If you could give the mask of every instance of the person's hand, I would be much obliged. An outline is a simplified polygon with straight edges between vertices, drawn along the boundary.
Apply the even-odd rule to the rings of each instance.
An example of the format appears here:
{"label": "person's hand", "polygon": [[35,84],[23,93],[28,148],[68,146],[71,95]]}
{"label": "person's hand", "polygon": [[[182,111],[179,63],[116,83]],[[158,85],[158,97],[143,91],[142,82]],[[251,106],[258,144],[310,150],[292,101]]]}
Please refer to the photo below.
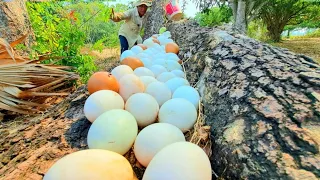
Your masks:
{"label": "person's hand", "polygon": [[117,22],[121,21],[123,17],[123,13],[115,13],[113,8],[111,8],[111,10],[110,19],[115,22]]}

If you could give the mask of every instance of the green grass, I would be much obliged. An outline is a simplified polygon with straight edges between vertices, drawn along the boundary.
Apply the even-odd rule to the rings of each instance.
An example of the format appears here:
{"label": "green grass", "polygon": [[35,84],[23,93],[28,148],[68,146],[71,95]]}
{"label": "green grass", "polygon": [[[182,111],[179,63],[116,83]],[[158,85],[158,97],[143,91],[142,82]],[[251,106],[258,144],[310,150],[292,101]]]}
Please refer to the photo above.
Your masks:
{"label": "green grass", "polygon": [[288,39],[284,39],[279,43],[269,43],[275,46],[286,48],[293,52],[301,54],[304,54],[312,58],[320,64],[320,36],[318,37],[309,36],[306,36],[302,37],[296,37]]}

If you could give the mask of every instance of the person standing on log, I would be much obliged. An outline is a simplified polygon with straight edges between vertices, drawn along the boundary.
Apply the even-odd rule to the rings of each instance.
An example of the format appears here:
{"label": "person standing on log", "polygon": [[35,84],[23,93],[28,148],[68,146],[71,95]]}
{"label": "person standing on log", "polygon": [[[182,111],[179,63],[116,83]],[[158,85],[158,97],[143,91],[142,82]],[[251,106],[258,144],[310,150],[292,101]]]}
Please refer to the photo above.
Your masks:
{"label": "person standing on log", "polygon": [[122,13],[115,13],[112,8],[112,12],[110,16],[110,19],[115,22],[119,22],[125,19],[125,23],[121,25],[121,26],[118,33],[121,47],[121,54],[126,50],[130,49],[133,45],[136,45],[142,43],[142,39],[140,35],[140,32],[144,25],[144,22],[146,22],[146,18],[147,8],[151,6],[151,2],[148,0],[138,0],[134,5],[135,7],[126,11]]}

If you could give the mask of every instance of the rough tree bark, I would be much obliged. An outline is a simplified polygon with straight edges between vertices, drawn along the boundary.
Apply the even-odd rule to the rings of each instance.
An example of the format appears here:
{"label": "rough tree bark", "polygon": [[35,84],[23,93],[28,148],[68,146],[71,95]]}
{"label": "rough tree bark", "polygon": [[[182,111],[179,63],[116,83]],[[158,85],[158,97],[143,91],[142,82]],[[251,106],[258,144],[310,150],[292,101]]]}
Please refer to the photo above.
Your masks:
{"label": "rough tree bark", "polygon": [[229,3],[230,8],[232,9],[233,15],[233,28],[234,30],[240,32],[238,33],[246,34],[247,30],[247,25],[249,21],[248,22],[247,18],[249,16],[245,15],[250,13],[246,11],[252,11],[253,7],[249,8],[247,8],[248,4],[250,5],[254,5],[254,3],[250,3],[246,1],[242,0],[230,0]]}
{"label": "rough tree bark", "polygon": [[233,23],[235,24],[237,17],[237,5],[238,7],[237,2],[236,0],[230,0],[229,3],[230,8],[232,9],[233,15]]}
{"label": "rough tree bark", "polygon": [[[9,2],[0,2],[0,37],[5,39],[9,42],[11,42],[17,39],[31,31],[31,26],[25,3],[26,3],[26,0],[13,0]],[[30,34],[28,38],[26,38],[25,44],[28,48],[29,47],[31,42],[32,42],[32,34]]]}
{"label": "rough tree bark", "polygon": [[144,40],[149,37],[150,37],[154,34],[158,34],[160,28],[164,25],[165,21],[165,16],[164,18],[165,13],[164,9],[163,9],[165,1],[166,0],[154,0],[152,4],[152,8],[149,15],[145,28],[143,40]]}
{"label": "rough tree bark", "polygon": [[286,50],[263,44],[241,35],[229,33],[216,29],[200,28],[197,24],[190,22],[176,24],[170,24],[168,28],[172,33],[172,37],[180,46],[180,57],[186,60],[187,78],[192,84],[196,84],[201,95],[204,108],[206,123],[211,126],[212,146],[212,153],[211,162],[213,170],[221,177],[229,179],[320,179],[320,156],[319,152],[320,136],[320,66],[314,63],[313,60],[303,55],[298,55]]}
{"label": "rough tree bark", "polygon": [[247,2],[243,0],[238,0],[237,6],[237,10],[236,12],[237,14],[235,24],[235,28],[239,31],[244,34],[246,34],[247,30],[246,12],[246,8]]}

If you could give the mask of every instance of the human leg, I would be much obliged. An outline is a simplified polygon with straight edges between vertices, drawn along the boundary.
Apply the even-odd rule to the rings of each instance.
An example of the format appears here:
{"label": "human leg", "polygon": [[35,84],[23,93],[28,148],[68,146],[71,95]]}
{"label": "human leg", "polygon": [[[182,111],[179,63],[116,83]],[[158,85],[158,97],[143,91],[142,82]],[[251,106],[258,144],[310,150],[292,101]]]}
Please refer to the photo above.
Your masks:
{"label": "human leg", "polygon": [[121,35],[119,35],[119,37],[121,48],[121,55],[126,49],[127,51],[129,47],[128,42],[126,38],[127,37],[125,37]]}

